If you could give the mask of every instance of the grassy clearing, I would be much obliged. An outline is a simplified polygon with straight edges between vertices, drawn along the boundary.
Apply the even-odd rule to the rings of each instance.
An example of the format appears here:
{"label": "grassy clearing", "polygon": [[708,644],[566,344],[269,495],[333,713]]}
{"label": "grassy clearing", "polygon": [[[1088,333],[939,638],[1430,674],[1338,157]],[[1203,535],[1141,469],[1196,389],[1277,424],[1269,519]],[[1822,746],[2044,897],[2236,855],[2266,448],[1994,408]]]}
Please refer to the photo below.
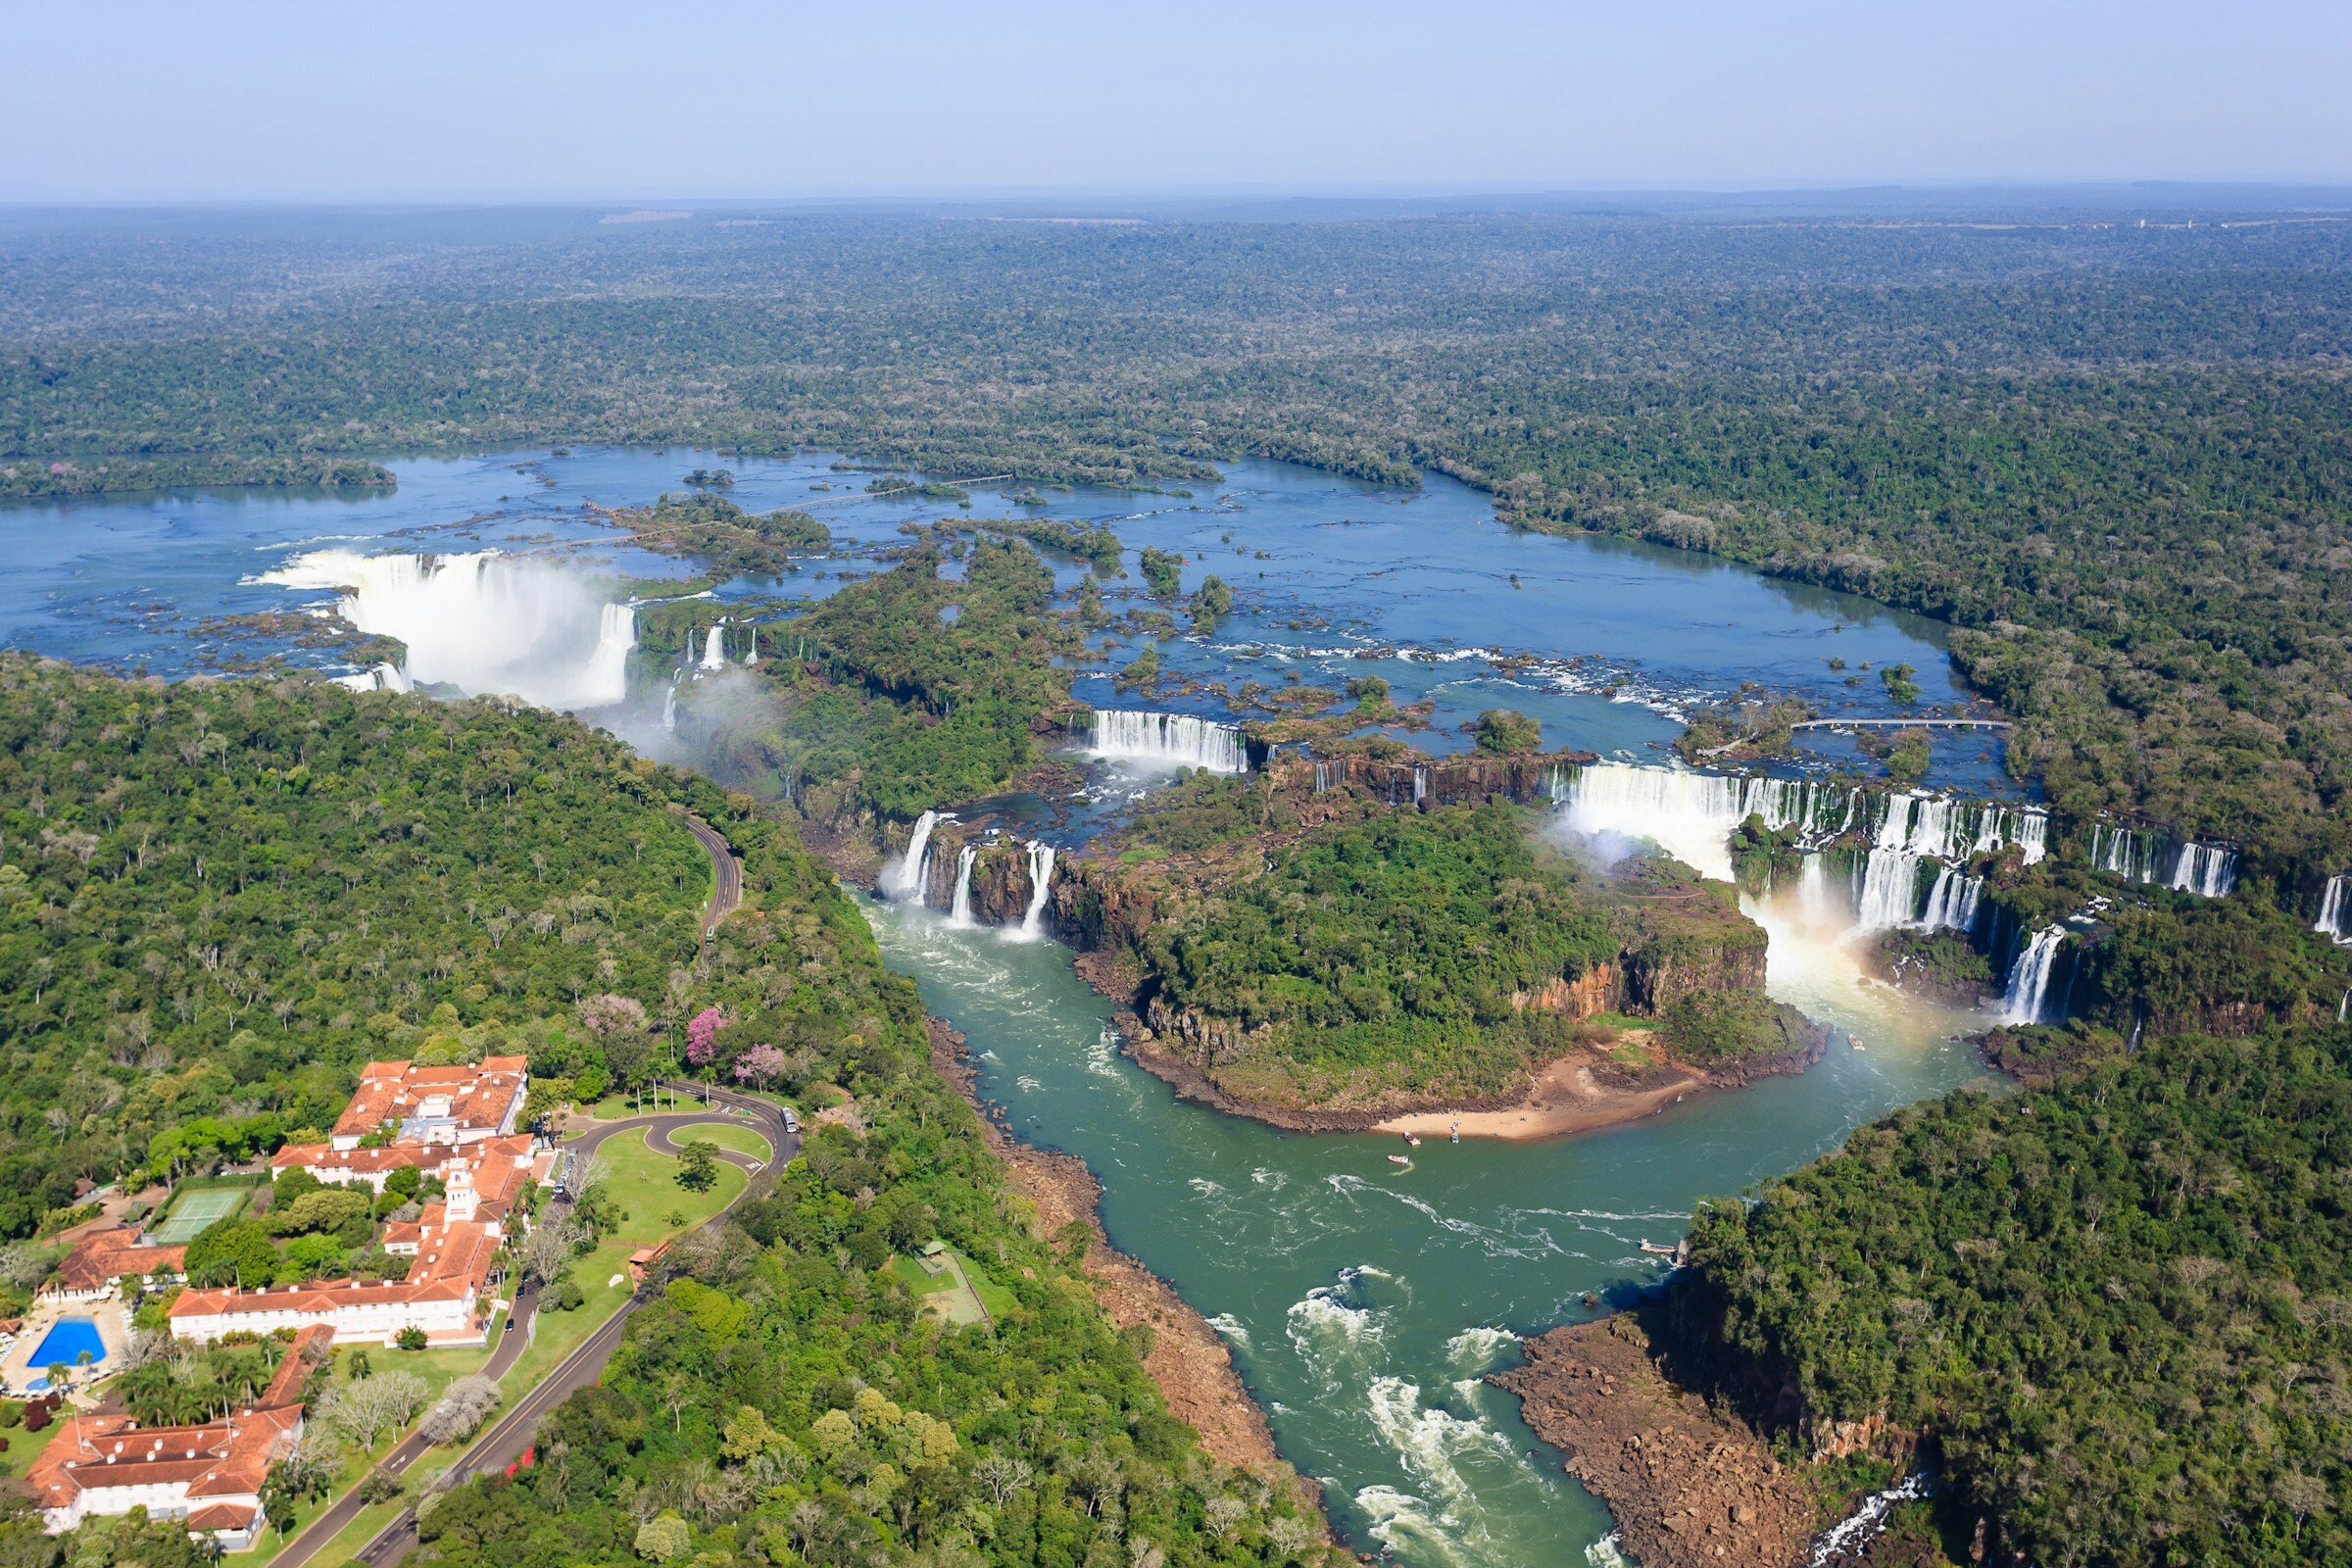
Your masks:
{"label": "grassy clearing", "polygon": [[695,1141],[707,1141],[721,1149],[763,1160],[772,1159],[773,1148],[754,1127],[742,1121],[721,1120],[687,1127],[672,1134],[673,1140],[680,1147]]}
{"label": "grassy clearing", "polygon": [[28,1433],[21,1426],[0,1433],[7,1441],[7,1449],[0,1453],[0,1475],[21,1480],[62,1428],[62,1423],[54,1421],[39,1433]]}

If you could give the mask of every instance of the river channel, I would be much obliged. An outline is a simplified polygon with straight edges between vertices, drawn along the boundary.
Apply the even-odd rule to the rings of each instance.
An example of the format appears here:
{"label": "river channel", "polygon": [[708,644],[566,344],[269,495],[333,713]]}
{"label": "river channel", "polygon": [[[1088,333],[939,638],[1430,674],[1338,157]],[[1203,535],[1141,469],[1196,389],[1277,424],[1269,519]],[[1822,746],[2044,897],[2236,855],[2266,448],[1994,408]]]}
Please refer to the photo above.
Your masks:
{"label": "river channel", "polygon": [[[1857,981],[1832,950],[1774,928],[1770,989],[1853,1037],[1806,1074],[1688,1102],[1603,1135],[1531,1145],[1428,1142],[1399,1167],[1394,1139],[1294,1135],[1187,1104],[1114,1052],[1107,1004],[1077,980],[1066,949],[866,900],[885,954],[970,1041],[985,1096],[1003,1102],[1019,1137],[1082,1156],[1105,1184],[1104,1220],[1113,1241],[1165,1278],[1226,1337],[1288,1459],[1325,1484],[1332,1513],[1352,1544],[1413,1565],[1572,1563],[1602,1547],[1609,1521],[1481,1377],[1512,1358],[1517,1336],[1588,1315],[1587,1293],[1608,1299],[1661,1277],[1640,1242],[1673,1242],[1698,1200],[1730,1196],[1836,1147],[1858,1124],[1983,1076],[1955,1018]],[[1936,626],[1843,596],[1798,589],[1672,550],[1507,529],[1474,492],[1443,480],[1409,496],[1275,465],[1240,465],[1191,498],[1053,491],[1037,514],[1111,523],[1128,543],[1184,551],[1188,585],[1213,570],[1235,587],[1239,609],[1212,636],[1168,643],[1162,662],[1204,683],[1383,676],[1401,703],[1430,698],[1438,713],[1415,744],[1450,751],[1478,710],[1507,704],[1542,718],[1546,742],[1653,761],[1689,707],[1753,681],[1855,717],[1893,712],[1869,665],[1913,664],[1927,703],[1958,703]],[[776,583],[734,583],[721,596],[820,595],[877,566],[904,522],[957,514],[954,505],[869,497],[824,456],[767,462],[671,450],[400,461],[398,491],[355,497],[207,494],[0,507],[0,641],[59,657],[180,676],[230,647],[318,665],[333,654],[220,633],[215,618],[332,603],[287,585],[282,569],[315,551],[434,552],[558,548],[585,573],[674,576],[680,565],[616,546],[581,503],[645,504],[693,466],[732,466],[743,506],[808,505],[834,528],[837,549]],[[1938,743],[1934,782],[1980,790],[1998,782],[1990,741]],[[1101,673],[1132,654],[1106,649],[1079,678],[1079,696],[1109,701]],[[972,515],[1010,510],[982,495]]]}

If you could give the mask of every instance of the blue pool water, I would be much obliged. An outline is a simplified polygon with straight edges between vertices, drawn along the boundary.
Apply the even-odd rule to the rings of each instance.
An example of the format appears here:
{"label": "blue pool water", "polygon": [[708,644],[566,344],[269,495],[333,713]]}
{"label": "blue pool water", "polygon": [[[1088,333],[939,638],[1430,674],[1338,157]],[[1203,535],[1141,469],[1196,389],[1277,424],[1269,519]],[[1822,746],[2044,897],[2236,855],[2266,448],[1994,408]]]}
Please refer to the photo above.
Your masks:
{"label": "blue pool water", "polygon": [[30,1367],[44,1374],[50,1367],[61,1364],[71,1367],[79,1364],[79,1357],[86,1351],[92,1365],[103,1362],[107,1353],[104,1342],[94,1320],[86,1317],[62,1317],[51,1326],[30,1359]]}

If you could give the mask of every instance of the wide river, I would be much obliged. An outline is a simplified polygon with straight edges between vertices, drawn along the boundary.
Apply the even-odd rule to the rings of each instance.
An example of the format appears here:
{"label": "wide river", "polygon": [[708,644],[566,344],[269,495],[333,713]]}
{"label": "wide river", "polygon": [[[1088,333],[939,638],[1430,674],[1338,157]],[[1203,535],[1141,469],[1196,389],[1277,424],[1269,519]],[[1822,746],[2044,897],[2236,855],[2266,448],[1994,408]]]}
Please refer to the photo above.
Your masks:
{"label": "wide river", "polygon": [[[1834,1148],[1858,1124],[1983,1076],[1951,1018],[1858,983],[1832,953],[1774,930],[1772,991],[1860,1038],[1804,1075],[1694,1100],[1612,1133],[1537,1145],[1428,1142],[1401,1167],[1394,1139],[1296,1136],[1185,1104],[1112,1050],[1106,1003],[1076,980],[1067,951],[868,901],[885,953],[971,1043],[988,1096],[1004,1102],[1020,1137],[1082,1156],[1105,1183],[1104,1218],[1113,1241],[1167,1279],[1226,1336],[1288,1458],[1324,1484],[1335,1520],[1357,1545],[1414,1564],[1536,1564],[1605,1558],[1608,1520],[1480,1376],[1512,1359],[1517,1336],[1589,1315],[1583,1297],[1614,1298],[1661,1277],[1638,1243],[1674,1241],[1696,1200],[1732,1195]],[[1870,664],[1911,663],[1930,703],[1957,702],[1934,626],[1843,596],[1799,590],[1675,551],[1508,530],[1474,493],[1441,480],[1410,496],[1275,465],[1240,465],[1192,499],[1054,492],[1043,515],[1112,522],[1129,545],[1185,550],[1188,581],[1214,570],[1235,586],[1241,607],[1212,639],[1170,645],[1164,661],[1187,674],[1234,682],[1383,674],[1401,700],[1435,699],[1441,727],[1418,742],[1450,750],[1477,710],[1507,703],[1543,718],[1546,743],[1654,759],[1688,706],[1754,681],[1858,716],[1891,712]],[[695,453],[588,451],[394,463],[402,488],[369,497],[198,495],[0,507],[0,640],[57,656],[178,675],[222,646],[209,619],[321,601],[258,578],[314,550],[440,552],[569,542],[593,569],[657,576],[676,566],[610,546],[580,503],[643,504],[694,466],[733,466],[744,506],[808,505],[835,529],[839,550],[783,582],[728,590],[818,595],[872,567],[905,519],[955,515],[953,506],[868,498],[822,457],[760,463]],[[1987,742],[1937,747],[1936,781],[1983,788],[1998,777]],[[1010,510],[980,497],[974,515]]]}

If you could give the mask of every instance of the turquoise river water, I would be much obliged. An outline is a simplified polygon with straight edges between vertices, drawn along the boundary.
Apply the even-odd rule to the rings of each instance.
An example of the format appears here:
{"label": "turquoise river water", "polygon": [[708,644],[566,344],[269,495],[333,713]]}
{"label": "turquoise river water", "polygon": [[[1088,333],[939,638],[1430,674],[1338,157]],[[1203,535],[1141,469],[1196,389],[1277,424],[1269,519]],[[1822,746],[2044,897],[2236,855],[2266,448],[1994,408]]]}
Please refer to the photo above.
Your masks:
{"label": "turquoise river water", "polygon": [[[1953,1018],[1859,981],[1836,950],[1768,919],[1773,993],[1860,1039],[1803,1075],[1693,1100],[1612,1133],[1536,1145],[1428,1142],[1400,1168],[1389,1138],[1296,1136],[1186,1104],[1112,1050],[1107,1004],[1077,981],[1066,950],[867,901],[884,952],[971,1043],[988,1096],[1004,1103],[1019,1137],[1082,1156],[1105,1184],[1104,1218],[1113,1241],[1163,1276],[1226,1337],[1288,1459],[1325,1485],[1332,1515],[1353,1544],[1416,1565],[1573,1563],[1606,1557],[1607,1517],[1520,1423],[1514,1401],[1479,1381],[1514,1356],[1517,1337],[1586,1315],[1585,1294],[1617,1298],[1662,1275],[1638,1244],[1676,1240],[1695,1200],[1734,1194],[1834,1148],[1861,1122],[1982,1077]],[[1701,558],[1602,540],[1539,537],[1500,526],[1478,495],[1442,480],[1409,495],[1273,465],[1241,465],[1194,498],[1056,493],[1042,514],[1112,523],[1128,543],[1184,551],[1188,584],[1214,570],[1236,587],[1238,609],[1213,637],[1169,643],[1163,662],[1204,682],[1384,675],[1403,700],[1432,699],[1439,727],[1413,739],[1436,750],[1461,746],[1460,721],[1500,703],[1542,717],[1547,742],[1653,760],[1689,705],[1755,680],[1839,714],[1888,712],[1879,680],[1833,666],[1911,662],[1931,703],[1957,703],[1936,627],[1843,596],[1793,589]],[[566,546],[567,571],[657,577],[679,567],[615,546],[582,503],[643,504],[694,467],[731,463],[745,506],[808,505],[835,528],[837,548],[779,582],[731,585],[713,608],[747,595],[818,596],[876,566],[904,522],[955,514],[954,506],[865,497],[824,458],[721,460],[709,453],[586,451],[398,462],[399,491],[360,498],[209,493],[0,508],[0,641],[68,658],[179,675],[220,655],[273,651],[215,619],[334,601],[270,575],[321,549],[382,555]],[[1937,748],[1936,782],[1982,788],[1999,776],[1990,745],[1968,738]],[[641,736],[655,694],[632,693],[626,710],[587,715]],[[1080,695],[1109,701],[1098,672],[1132,655],[1107,648],[1080,678]],[[1106,779],[1099,800],[1150,786],[1149,777]],[[331,653],[285,646],[294,662],[328,662]],[[1040,824],[1071,819],[1039,802]],[[975,515],[1011,509],[983,495]],[[1214,714],[1205,697],[1172,704]]]}

